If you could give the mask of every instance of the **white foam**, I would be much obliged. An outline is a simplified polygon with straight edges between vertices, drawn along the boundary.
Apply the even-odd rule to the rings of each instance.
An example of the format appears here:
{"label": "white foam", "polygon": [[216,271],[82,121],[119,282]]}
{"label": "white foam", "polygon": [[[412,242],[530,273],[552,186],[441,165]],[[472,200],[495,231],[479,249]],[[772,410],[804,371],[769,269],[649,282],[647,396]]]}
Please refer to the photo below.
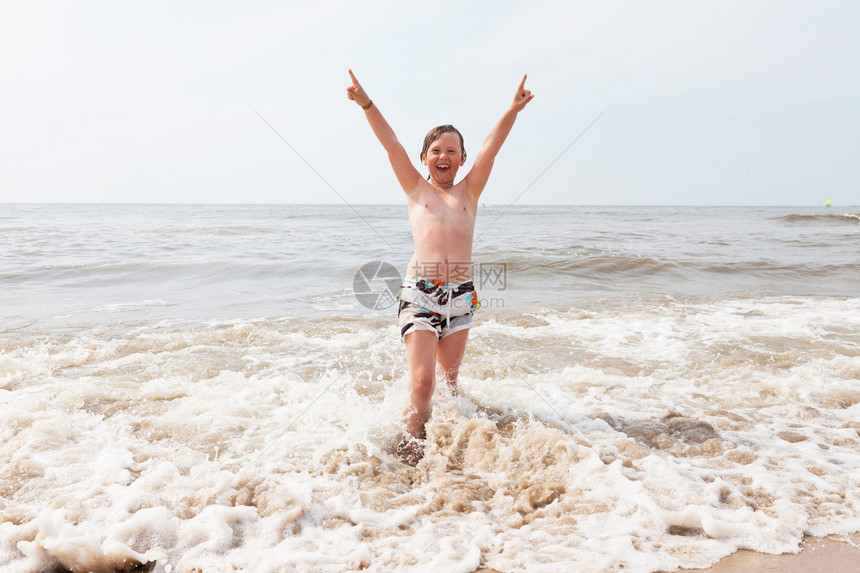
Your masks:
{"label": "white foam", "polygon": [[860,530],[860,436],[857,432],[860,307],[855,299],[774,297],[687,301],[649,300],[517,316],[500,313],[479,321],[472,333],[456,397],[440,388],[435,397],[426,459],[414,470],[392,455],[406,394],[406,360],[396,327],[383,320],[364,325],[347,321],[236,321],[225,323],[163,323],[21,337],[0,352],[0,421],[3,503],[0,507],[0,565],[23,572],[53,566],[110,569],[125,560],[156,561],[156,572],[231,567],[259,570],[471,571],[482,565],[506,571],[553,571],[574,561],[583,572],[621,568],[645,571],[704,565],[741,547],[770,552],[795,551],[802,536]]}

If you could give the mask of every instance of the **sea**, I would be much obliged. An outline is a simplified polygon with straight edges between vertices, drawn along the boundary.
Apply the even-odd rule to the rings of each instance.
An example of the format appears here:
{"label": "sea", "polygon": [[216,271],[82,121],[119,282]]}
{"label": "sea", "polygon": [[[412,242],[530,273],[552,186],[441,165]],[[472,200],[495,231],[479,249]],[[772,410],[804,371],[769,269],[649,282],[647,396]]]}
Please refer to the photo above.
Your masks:
{"label": "sea", "polygon": [[765,553],[796,552],[804,536],[847,535],[860,530],[860,207],[480,206],[470,266],[482,306],[475,314],[456,395],[443,383],[436,388],[423,459],[413,467],[395,455],[408,388],[408,369],[393,299],[413,249],[405,205],[168,205],[0,204],[0,570],[7,572],[267,572],[420,571],[469,573],[483,567],[505,572],[651,572],[703,567],[743,547]]}

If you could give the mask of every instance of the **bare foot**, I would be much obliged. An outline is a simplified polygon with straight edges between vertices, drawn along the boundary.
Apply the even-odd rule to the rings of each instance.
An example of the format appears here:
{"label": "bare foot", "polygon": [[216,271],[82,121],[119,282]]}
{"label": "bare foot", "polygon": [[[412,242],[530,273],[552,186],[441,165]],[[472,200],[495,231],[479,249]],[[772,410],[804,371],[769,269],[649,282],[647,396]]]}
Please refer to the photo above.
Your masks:
{"label": "bare foot", "polygon": [[423,457],[423,446],[417,438],[406,434],[401,439],[397,447],[397,454],[405,463],[411,466],[417,465]]}

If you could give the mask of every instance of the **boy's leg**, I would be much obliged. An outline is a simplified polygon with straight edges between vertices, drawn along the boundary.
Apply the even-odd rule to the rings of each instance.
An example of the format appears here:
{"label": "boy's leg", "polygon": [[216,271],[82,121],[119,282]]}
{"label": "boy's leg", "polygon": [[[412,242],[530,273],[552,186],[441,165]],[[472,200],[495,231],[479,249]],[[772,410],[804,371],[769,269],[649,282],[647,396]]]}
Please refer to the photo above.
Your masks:
{"label": "boy's leg", "polygon": [[452,392],[456,393],[457,389],[457,382],[459,370],[465,350],[469,332],[469,329],[464,329],[451,334],[439,342],[436,352],[436,359],[441,367]]}
{"label": "boy's leg", "polygon": [[415,330],[404,337],[409,368],[410,390],[410,404],[404,415],[407,431],[412,437],[423,439],[425,435],[424,427],[427,419],[427,412],[434,388],[435,366],[437,351],[437,336],[435,331],[423,330]]}

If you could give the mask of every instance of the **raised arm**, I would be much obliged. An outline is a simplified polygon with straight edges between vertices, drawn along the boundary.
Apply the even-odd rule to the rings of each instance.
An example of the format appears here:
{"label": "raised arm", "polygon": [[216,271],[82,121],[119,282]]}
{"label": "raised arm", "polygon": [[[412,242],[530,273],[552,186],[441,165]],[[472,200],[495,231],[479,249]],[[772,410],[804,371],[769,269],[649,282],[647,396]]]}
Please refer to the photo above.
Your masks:
{"label": "raised arm", "polygon": [[482,192],[486,184],[493,166],[495,158],[511,130],[518,114],[534,97],[530,91],[525,89],[526,76],[524,76],[518,87],[511,105],[486,137],[476,157],[472,168],[465,178],[469,195],[476,201]]}
{"label": "raised arm", "polygon": [[353,84],[347,88],[348,98],[356,102],[363,109],[368,122],[377,138],[387,152],[391,165],[401,186],[407,194],[416,189],[422,177],[409,158],[407,153],[397,138],[394,132],[377,107],[366,93],[351,70],[348,71]]}

